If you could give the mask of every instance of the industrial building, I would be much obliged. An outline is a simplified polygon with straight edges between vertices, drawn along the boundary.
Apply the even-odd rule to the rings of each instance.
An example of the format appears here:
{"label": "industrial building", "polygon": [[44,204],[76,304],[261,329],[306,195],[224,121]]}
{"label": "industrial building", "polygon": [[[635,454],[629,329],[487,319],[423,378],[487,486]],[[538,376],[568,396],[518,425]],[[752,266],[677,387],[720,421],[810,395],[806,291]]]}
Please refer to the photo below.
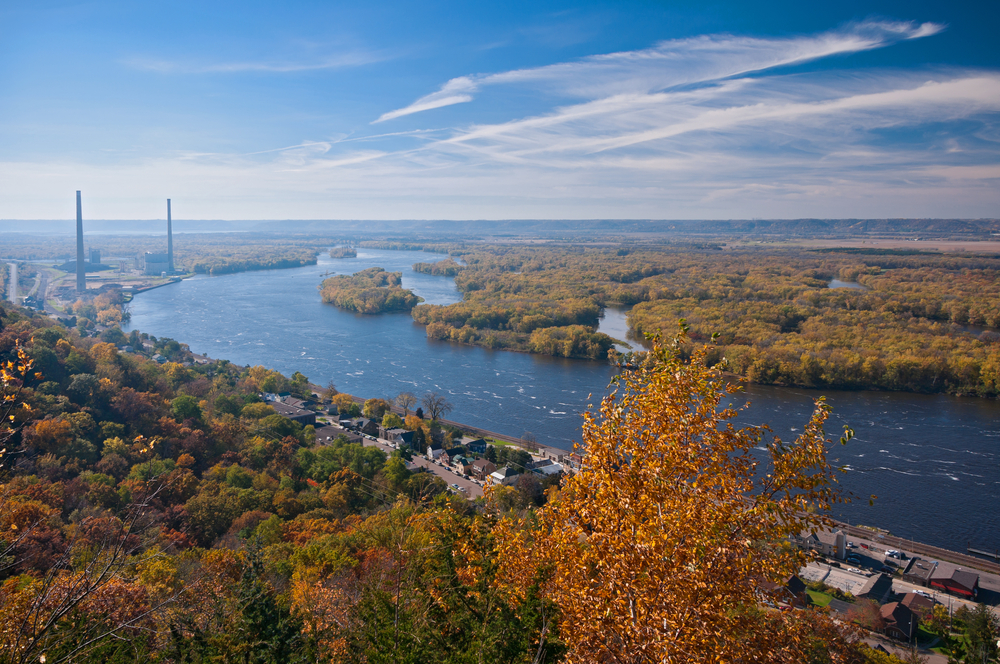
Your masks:
{"label": "industrial building", "polygon": [[168,254],[147,252],[143,255],[143,269],[145,275],[159,276],[165,273],[170,272],[169,267],[169,259]]}

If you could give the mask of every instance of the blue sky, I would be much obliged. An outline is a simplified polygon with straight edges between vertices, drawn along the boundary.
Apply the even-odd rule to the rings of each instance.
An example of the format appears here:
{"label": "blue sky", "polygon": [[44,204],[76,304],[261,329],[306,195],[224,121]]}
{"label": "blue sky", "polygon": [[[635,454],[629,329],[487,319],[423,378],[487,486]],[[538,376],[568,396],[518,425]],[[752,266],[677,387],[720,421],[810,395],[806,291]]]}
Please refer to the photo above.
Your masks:
{"label": "blue sky", "polygon": [[177,219],[363,219],[943,217],[1000,217],[1000,3],[966,2],[713,2],[367,2],[77,2],[0,0],[0,219],[67,219],[74,214],[73,191],[81,188],[90,219],[163,218],[163,198],[172,197]]}

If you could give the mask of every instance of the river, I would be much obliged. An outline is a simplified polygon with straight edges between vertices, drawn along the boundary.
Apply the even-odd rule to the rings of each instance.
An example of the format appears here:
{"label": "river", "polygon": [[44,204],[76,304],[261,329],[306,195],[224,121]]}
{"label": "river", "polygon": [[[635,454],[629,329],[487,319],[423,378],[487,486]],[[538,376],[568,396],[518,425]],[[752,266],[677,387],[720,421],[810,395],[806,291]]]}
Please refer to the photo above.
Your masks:
{"label": "river", "polygon": [[[195,278],[137,295],[132,304],[132,326],[157,337],[170,337],[188,344],[193,351],[244,365],[263,365],[289,375],[298,370],[321,386],[332,380],[339,390],[361,396],[390,398],[403,391],[440,391],[455,405],[448,418],[516,437],[529,430],[541,443],[567,449],[579,441],[580,413],[590,404],[597,404],[614,372],[606,363],[491,350],[429,339],[407,313],[367,316],[345,312],[322,303],[317,288],[325,273],[348,274],[373,266],[403,272],[403,285],[433,304],[448,304],[462,299],[451,279],[412,272],[412,263],[434,261],[435,254],[360,248],[357,258],[331,259],[323,252],[315,266]],[[831,458],[846,469],[841,484],[860,499],[836,507],[833,515],[852,522],[889,528],[894,534],[958,551],[970,544],[990,550],[1000,549],[1000,402],[977,399],[900,393],[824,391],[834,411],[826,430],[835,440],[848,422],[858,434],[846,447],[835,446]],[[754,405],[740,420],[746,423],[768,423],[781,438],[792,438],[802,429],[819,391],[748,385],[746,395]],[[608,309],[600,328],[622,340],[624,311]],[[872,507],[867,506],[870,493],[879,496]]]}

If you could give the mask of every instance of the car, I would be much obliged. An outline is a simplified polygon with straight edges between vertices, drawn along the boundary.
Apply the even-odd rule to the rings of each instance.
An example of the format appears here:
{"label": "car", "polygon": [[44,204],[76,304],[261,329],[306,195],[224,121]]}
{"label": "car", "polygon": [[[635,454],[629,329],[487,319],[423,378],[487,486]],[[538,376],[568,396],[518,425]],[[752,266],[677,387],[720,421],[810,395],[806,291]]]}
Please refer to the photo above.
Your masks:
{"label": "car", "polygon": [[895,574],[896,570],[897,569],[890,566],[885,565],[879,570],[883,573],[891,575]]}
{"label": "car", "polygon": [[850,563],[857,565],[861,565],[861,561],[860,557],[852,555],[847,557],[846,560],[849,564]]}
{"label": "car", "polygon": [[832,567],[836,567],[840,569],[841,565],[840,563],[836,561],[833,561],[828,564]]}
{"label": "car", "polygon": [[857,548],[857,545],[852,541],[848,541],[846,547],[852,549]]}

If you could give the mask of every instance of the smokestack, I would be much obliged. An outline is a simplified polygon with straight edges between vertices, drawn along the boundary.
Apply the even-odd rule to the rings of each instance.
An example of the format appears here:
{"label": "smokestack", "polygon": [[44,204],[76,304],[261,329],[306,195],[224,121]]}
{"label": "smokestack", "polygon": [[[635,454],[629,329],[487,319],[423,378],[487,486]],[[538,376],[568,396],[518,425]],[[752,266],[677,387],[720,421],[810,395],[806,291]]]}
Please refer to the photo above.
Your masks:
{"label": "smokestack", "polygon": [[172,231],[171,208],[171,199],[167,199],[167,239],[168,243],[167,247],[168,261],[168,270],[171,275],[174,271],[174,266],[172,242]]}
{"label": "smokestack", "polygon": [[76,262],[77,278],[77,291],[81,293],[86,290],[83,230],[81,191],[76,191],[77,238],[77,258]]}

